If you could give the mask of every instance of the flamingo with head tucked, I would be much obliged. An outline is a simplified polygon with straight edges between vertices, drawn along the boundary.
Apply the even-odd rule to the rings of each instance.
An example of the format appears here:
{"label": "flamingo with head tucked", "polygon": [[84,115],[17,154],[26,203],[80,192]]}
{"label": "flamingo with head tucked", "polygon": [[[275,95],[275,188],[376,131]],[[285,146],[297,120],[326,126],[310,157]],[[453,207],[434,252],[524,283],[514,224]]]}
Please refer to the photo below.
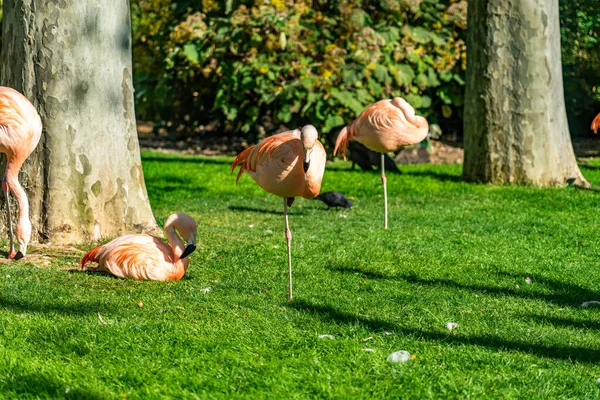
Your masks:
{"label": "flamingo with head tucked", "polygon": [[231,172],[241,164],[236,180],[237,182],[245,170],[261,188],[270,193],[283,197],[283,203],[285,219],[285,232],[288,256],[289,292],[288,300],[292,300],[291,232],[289,226],[287,208],[293,204],[296,196],[311,199],[315,198],[319,193],[326,163],[326,153],[318,138],[318,133],[315,127],[310,124],[300,129],[280,133],[264,139],[256,145],[246,149],[237,156],[231,167]]}
{"label": "flamingo with head tucked", "polygon": [[396,151],[403,146],[419,143],[428,135],[428,124],[425,118],[416,115],[412,106],[402,98],[397,97],[390,100],[382,100],[373,104],[366,109],[353,121],[341,130],[336,141],[334,156],[339,151],[345,155],[349,142],[354,141],[358,142],[370,149],[381,153],[381,176],[384,193],[384,229],[388,228],[387,195],[384,153]]}
{"label": "flamingo with head tucked", "polygon": [[600,112],[594,119],[592,122],[591,127],[592,131],[593,129],[594,134],[597,134],[598,129],[600,129]]}
{"label": "flamingo with head tucked", "polygon": [[132,234],[119,237],[104,245],[95,248],[90,251],[81,259],[80,270],[84,270],[87,263],[92,262],[98,263],[97,267],[92,269],[93,272],[105,272],[120,278],[130,278],[136,280],[152,280],[161,281],[181,279],[187,271],[189,263],[189,256],[196,248],[197,223],[189,214],[177,213],[169,216],[164,224],[164,231],[169,244],[165,244],[161,239],[146,234]]}
{"label": "flamingo with head tucked", "polygon": [[[26,256],[27,248],[31,238],[32,225],[29,216],[29,205],[28,198],[18,179],[18,175],[21,167],[27,158],[33,151],[39,142],[42,131],[42,124],[41,119],[37,111],[27,98],[12,88],[0,86],[0,152],[6,154],[7,160],[5,175],[2,181],[2,188],[7,203],[10,247],[8,258],[17,260]],[[19,251],[15,252],[13,238],[12,217],[10,207],[10,191],[14,195],[17,201],[19,210],[19,217],[17,223],[17,231],[16,235],[19,246]]]}

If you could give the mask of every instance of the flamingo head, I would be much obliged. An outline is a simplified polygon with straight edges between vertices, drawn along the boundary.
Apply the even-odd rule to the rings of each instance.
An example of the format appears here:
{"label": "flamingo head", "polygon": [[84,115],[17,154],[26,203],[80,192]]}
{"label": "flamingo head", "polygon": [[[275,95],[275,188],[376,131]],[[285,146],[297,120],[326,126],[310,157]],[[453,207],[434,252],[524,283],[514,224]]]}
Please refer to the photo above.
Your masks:
{"label": "flamingo head", "polygon": [[196,250],[197,223],[192,217],[186,214],[182,213],[178,213],[174,215],[175,219],[174,225],[184,241],[186,242],[186,246],[183,252],[180,257],[181,260],[187,257]]}
{"label": "flamingo head", "polygon": [[19,220],[17,227],[17,240],[19,244],[19,249],[16,253],[13,258],[14,260],[18,260],[25,257],[27,251],[27,247],[30,241],[31,237],[32,225],[30,221],[27,217],[24,217]]}
{"label": "flamingo head", "polygon": [[315,144],[318,140],[318,131],[314,126],[310,125],[305,125],[301,130],[301,139],[303,147],[304,157],[304,162],[303,167],[305,174],[309,167],[310,163],[310,159],[313,148]]}

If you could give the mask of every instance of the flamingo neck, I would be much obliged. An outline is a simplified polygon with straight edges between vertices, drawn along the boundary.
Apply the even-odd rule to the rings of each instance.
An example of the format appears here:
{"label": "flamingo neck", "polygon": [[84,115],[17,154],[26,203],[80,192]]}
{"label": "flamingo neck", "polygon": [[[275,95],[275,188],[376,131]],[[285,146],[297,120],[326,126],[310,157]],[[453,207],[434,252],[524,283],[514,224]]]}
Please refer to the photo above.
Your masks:
{"label": "flamingo neck", "polygon": [[174,258],[174,262],[179,261],[181,255],[184,251],[185,247],[184,243],[179,236],[176,231],[174,224],[165,225],[164,231],[168,241],[173,251]]}

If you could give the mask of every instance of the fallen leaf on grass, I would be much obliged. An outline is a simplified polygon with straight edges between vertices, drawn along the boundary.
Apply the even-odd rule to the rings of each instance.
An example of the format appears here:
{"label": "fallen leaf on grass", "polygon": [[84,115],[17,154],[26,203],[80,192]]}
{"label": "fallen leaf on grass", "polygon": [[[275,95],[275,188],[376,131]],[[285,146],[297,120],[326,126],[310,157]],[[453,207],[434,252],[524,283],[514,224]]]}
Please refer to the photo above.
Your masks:
{"label": "fallen leaf on grass", "polygon": [[600,307],[600,301],[588,301],[583,303],[582,302],[581,307],[584,307],[582,308],[593,306]]}
{"label": "fallen leaf on grass", "polygon": [[335,339],[335,336],[333,335],[327,334],[323,334],[318,336],[319,339],[327,339],[331,340]]}
{"label": "fallen leaf on grass", "polygon": [[143,302],[140,300],[137,304],[138,307],[141,308],[144,306]]}
{"label": "fallen leaf on grass", "polygon": [[447,321],[446,326],[449,331],[451,331],[457,328],[458,327],[458,323],[452,322],[448,322]]}

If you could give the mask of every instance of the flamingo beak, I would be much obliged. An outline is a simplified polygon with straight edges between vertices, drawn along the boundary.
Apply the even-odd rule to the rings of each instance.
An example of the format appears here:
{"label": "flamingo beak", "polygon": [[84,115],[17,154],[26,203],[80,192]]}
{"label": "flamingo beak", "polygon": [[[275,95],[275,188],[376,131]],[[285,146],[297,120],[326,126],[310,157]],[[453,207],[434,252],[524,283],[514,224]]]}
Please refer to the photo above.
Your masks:
{"label": "flamingo beak", "polygon": [[194,244],[188,244],[184,251],[180,257],[180,259],[183,259],[187,257],[196,250],[196,245]]}
{"label": "flamingo beak", "polygon": [[183,259],[187,257],[196,250],[196,243],[195,234],[191,233],[188,240],[187,241],[188,243],[184,251],[180,257],[180,259]]}
{"label": "flamingo beak", "polygon": [[310,156],[312,152],[312,149],[304,149],[304,158],[303,169],[306,174],[310,164]]}

